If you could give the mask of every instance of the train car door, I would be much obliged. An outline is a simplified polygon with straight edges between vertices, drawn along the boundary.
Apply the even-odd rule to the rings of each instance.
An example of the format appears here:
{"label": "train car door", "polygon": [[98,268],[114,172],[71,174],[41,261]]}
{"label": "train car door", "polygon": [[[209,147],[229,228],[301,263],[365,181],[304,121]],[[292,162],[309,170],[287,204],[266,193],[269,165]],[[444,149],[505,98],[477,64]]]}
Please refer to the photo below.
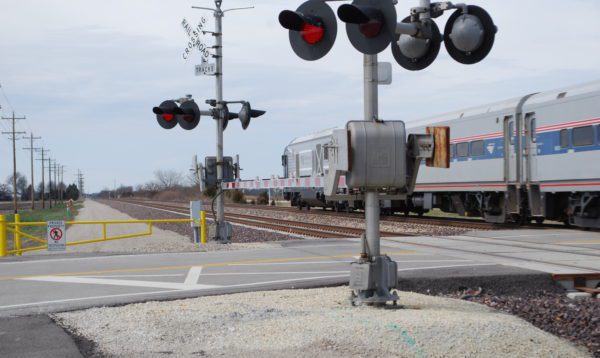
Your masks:
{"label": "train car door", "polygon": [[525,114],[525,131],[524,135],[525,139],[524,162],[527,187],[528,199],[530,215],[533,217],[543,217],[544,213],[543,196],[540,190],[539,180],[537,170],[537,147],[536,116],[535,112],[530,112]]}
{"label": "train car door", "polygon": [[505,181],[507,185],[517,183],[517,175],[516,171],[517,167],[516,146],[517,139],[516,132],[516,127],[515,120],[514,116],[510,115],[504,117],[504,175]]}

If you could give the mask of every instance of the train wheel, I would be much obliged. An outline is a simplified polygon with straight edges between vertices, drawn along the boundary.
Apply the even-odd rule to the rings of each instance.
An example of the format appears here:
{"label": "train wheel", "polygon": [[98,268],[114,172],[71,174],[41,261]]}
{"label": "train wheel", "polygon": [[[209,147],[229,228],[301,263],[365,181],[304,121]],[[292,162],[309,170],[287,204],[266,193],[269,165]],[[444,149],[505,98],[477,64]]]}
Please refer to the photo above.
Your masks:
{"label": "train wheel", "polygon": [[534,219],[537,224],[542,224],[545,220],[545,218],[542,218],[538,217]]}

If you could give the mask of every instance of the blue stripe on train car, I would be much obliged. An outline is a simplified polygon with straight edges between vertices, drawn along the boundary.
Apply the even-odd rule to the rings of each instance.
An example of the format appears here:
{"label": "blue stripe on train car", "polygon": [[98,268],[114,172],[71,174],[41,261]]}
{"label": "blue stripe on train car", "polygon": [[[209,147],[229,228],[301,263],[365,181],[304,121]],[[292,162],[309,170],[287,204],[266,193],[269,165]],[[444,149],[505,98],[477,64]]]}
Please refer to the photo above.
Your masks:
{"label": "blue stripe on train car", "polygon": [[[572,139],[572,129],[569,129],[569,147],[560,147],[560,131],[555,131],[536,134],[536,141],[537,155],[541,156],[570,153],[569,151],[576,152],[585,152],[589,151],[600,150],[600,135],[597,131],[593,134],[595,139],[593,144],[585,146],[573,146]],[[484,154],[480,156],[456,157],[451,157],[451,162],[460,162],[495,159],[504,159],[504,137],[489,139],[483,140],[484,144]],[[525,137],[523,137],[523,143],[526,142]]]}

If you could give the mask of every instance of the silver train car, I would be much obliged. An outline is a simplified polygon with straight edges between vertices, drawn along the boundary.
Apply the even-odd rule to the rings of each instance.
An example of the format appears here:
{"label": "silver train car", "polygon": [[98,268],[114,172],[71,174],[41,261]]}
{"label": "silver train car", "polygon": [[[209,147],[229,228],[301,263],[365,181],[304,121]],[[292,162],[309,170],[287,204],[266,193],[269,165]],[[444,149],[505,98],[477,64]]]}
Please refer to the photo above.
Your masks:
{"label": "silver train car", "polygon": [[[427,126],[441,125],[451,127],[451,169],[430,168],[423,165],[420,169],[415,192],[408,201],[382,202],[383,212],[413,212],[421,214],[433,208],[469,216],[480,216],[490,223],[522,222],[551,220],[586,228],[600,228],[600,81],[557,90],[531,94],[508,100],[406,123],[408,133],[424,133]],[[326,146],[332,129],[296,139],[285,148],[282,159],[285,177],[296,177],[326,175],[328,168]],[[301,190],[291,189],[286,191],[286,198],[299,207],[316,206],[343,209],[361,208],[361,202],[328,202],[324,196],[322,188],[309,188]]]}

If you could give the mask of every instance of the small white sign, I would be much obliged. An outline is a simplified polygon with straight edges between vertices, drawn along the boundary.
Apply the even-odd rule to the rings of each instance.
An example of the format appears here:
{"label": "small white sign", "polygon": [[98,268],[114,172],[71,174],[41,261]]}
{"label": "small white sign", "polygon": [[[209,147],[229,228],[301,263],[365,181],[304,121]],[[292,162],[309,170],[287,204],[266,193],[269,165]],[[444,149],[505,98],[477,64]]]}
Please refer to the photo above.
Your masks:
{"label": "small white sign", "polygon": [[66,238],[65,221],[49,221],[47,227],[47,235],[48,251],[66,251]]}
{"label": "small white sign", "polygon": [[204,64],[195,66],[195,74],[196,76],[207,75],[214,75],[216,72],[216,64],[212,63],[206,63]]}

